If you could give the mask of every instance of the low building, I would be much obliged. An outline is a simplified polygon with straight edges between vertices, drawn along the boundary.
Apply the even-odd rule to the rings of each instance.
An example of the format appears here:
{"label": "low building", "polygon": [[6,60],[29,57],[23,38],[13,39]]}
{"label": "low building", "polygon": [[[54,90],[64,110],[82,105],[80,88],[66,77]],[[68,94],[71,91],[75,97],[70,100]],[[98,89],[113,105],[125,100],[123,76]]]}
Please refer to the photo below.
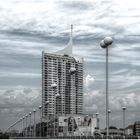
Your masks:
{"label": "low building", "polygon": [[69,114],[70,115],[66,114],[68,115],[57,116],[55,120],[55,125],[54,127],[54,123],[53,119],[49,121],[47,126],[48,130],[48,132],[45,132],[50,136],[54,136],[54,132],[55,134],[55,136],[93,136],[96,128],[97,126],[97,122],[96,118],[94,118],[91,116],[87,115]]}
{"label": "low building", "polygon": [[125,134],[128,135],[133,135],[133,133],[134,125],[129,125],[129,126],[125,128]]}
{"label": "low building", "polygon": [[[109,135],[112,136],[122,136],[124,133],[125,132],[121,129],[117,129],[116,127],[113,127],[109,128]],[[106,136],[107,130],[105,129],[101,129],[100,131],[101,135]]]}

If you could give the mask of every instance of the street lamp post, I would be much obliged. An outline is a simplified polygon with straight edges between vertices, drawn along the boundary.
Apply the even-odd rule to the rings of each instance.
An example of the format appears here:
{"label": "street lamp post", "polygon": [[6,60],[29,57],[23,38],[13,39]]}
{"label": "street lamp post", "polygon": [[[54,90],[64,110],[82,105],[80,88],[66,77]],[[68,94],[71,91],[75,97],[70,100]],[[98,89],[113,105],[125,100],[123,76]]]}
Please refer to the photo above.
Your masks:
{"label": "street lamp post", "polygon": [[[54,137],[55,135],[55,119],[56,107],[56,102],[55,104],[56,100],[56,97],[54,92]],[[51,86],[51,88],[55,89],[56,87],[57,89],[57,86],[54,82]]]}
{"label": "street lamp post", "polygon": [[24,126],[25,128],[24,123],[25,116],[23,116],[23,122],[22,120],[23,125],[23,129],[22,132],[24,138]]}
{"label": "street lamp post", "polygon": [[[59,96],[60,98],[60,95],[58,91],[56,95],[54,92],[54,137],[55,135],[55,131],[56,127],[55,125],[56,111],[56,100]],[[54,89],[59,88],[58,87],[58,85],[54,83],[50,86]],[[57,89],[57,90],[58,90],[59,89]]]}
{"label": "street lamp post", "polygon": [[26,125],[25,132],[26,138],[28,133],[27,124],[27,120],[28,116],[27,113],[25,117],[26,119]]}
{"label": "street lamp post", "polygon": [[55,105],[54,110],[55,110],[54,115],[54,136],[56,136],[56,131],[55,133],[56,126],[55,122],[56,124],[55,119],[56,121],[55,117],[56,119],[56,111],[57,113],[56,108],[56,99],[60,97],[60,94],[56,93],[58,94],[55,94],[55,102],[54,100]]}
{"label": "street lamp post", "polygon": [[33,113],[29,112],[30,123],[29,128],[29,135],[31,138],[31,130],[32,132],[31,128],[32,130],[31,125],[31,114]]}
{"label": "street lamp post", "polygon": [[[22,131],[22,119],[21,117],[18,121],[19,131],[19,135],[18,135],[20,138]],[[18,128],[17,127],[17,129],[18,129]]]}
{"label": "street lamp post", "polygon": [[97,129],[99,129],[99,117],[98,119],[99,113],[96,113],[96,117]]}
{"label": "street lamp post", "polygon": [[[74,75],[76,72],[77,71],[75,67],[73,65],[69,70],[69,72],[71,76],[71,84],[73,84],[74,79]],[[75,111],[73,106],[73,102],[71,105],[71,110],[72,108],[71,113],[73,118],[72,119],[72,127],[71,125],[72,129],[72,137],[74,134],[74,127],[73,129],[74,125],[74,115]],[[73,98],[70,100],[74,100],[74,95],[73,94],[71,98]],[[73,89],[71,89],[72,91],[70,92],[74,93],[73,90]],[[71,25],[71,29],[72,30],[72,27]],[[71,33],[73,32],[71,31]],[[71,36],[72,36],[73,35],[71,35]],[[75,62],[75,59],[74,60]]]}
{"label": "street lamp post", "polygon": [[33,134],[35,138],[36,136],[36,130],[35,117],[36,109],[33,109],[33,115],[34,119],[33,117],[34,121],[34,129]]}
{"label": "street lamp post", "polygon": [[[47,134],[47,138],[48,136],[48,111],[47,114],[47,132],[46,130]],[[47,101],[46,100],[45,104],[47,107],[50,102],[48,101]]]}
{"label": "street lamp post", "polygon": [[123,126],[124,136],[125,134],[125,115],[126,107],[122,107],[123,113]]}
{"label": "street lamp post", "polygon": [[42,129],[42,127],[41,129],[42,125],[41,122],[42,124],[42,111],[41,113],[42,106],[40,104],[39,108],[40,112],[40,138],[42,135],[42,131],[41,133]]}
{"label": "street lamp post", "polygon": [[102,48],[106,48],[106,121],[107,135],[108,138],[109,134],[109,130],[108,132],[109,128],[108,122],[109,124],[108,115],[109,104],[108,91],[108,46],[112,44],[113,40],[111,37],[105,37],[104,40],[101,41],[100,45]]}
{"label": "street lamp post", "polygon": [[20,118],[21,128],[21,136],[22,138],[23,130],[22,132],[23,128],[23,117]]}
{"label": "street lamp post", "polygon": [[[111,110],[108,110],[108,127],[110,127],[110,116]],[[109,132],[108,131],[108,133],[109,133]]]}

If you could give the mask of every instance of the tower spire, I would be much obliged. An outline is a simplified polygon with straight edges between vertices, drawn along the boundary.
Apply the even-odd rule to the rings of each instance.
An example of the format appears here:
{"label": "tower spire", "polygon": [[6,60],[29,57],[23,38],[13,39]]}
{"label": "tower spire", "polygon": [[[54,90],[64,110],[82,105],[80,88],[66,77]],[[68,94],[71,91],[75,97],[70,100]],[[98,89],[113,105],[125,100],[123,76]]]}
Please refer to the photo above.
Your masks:
{"label": "tower spire", "polygon": [[73,43],[73,24],[71,24],[71,36],[70,38],[71,42],[71,46]]}
{"label": "tower spire", "polygon": [[70,39],[67,45],[64,49],[61,50],[56,52],[58,54],[65,54],[72,55],[72,51],[73,41],[73,25],[71,23],[71,28]]}

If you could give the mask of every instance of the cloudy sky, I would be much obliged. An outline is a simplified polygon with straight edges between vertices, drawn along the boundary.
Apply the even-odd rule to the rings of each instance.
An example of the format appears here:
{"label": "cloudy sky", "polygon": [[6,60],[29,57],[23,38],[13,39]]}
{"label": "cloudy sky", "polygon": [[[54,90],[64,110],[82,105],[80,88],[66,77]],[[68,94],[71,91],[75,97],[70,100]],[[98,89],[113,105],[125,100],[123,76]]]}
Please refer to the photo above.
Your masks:
{"label": "cloudy sky", "polygon": [[63,49],[69,40],[70,24],[74,25],[74,34],[73,39],[74,45],[73,50],[74,54],[77,54],[84,58],[84,113],[93,113],[100,112],[101,127],[105,127],[105,50],[99,47],[100,41],[106,36],[112,36],[114,41],[112,45],[109,49],[109,88],[110,108],[112,112],[110,116],[110,124],[118,127],[122,127],[122,114],[121,107],[124,106],[128,107],[127,112],[126,125],[134,123],[135,120],[140,120],[140,62],[140,15],[139,0],[85,0],[21,0],[1,0],[0,3],[0,129],[4,130],[12,123],[29,111],[41,104],[41,55],[42,49],[51,52]]}

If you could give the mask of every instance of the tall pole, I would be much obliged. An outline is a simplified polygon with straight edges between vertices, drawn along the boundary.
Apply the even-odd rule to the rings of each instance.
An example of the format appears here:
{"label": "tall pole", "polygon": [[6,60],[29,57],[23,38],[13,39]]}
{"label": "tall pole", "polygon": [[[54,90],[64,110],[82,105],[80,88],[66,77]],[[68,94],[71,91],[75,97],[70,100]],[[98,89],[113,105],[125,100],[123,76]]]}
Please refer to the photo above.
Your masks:
{"label": "tall pole", "polygon": [[[108,110],[108,132],[109,130],[110,124],[110,120],[109,122],[110,119],[110,116],[111,110]],[[109,132],[107,133],[109,134]]]}
{"label": "tall pole", "polygon": [[35,114],[36,110],[34,109],[33,108],[33,112],[34,122],[34,129],[33,133],[34,139],[36,136],[36,129],[35,118]]}
{"label": "tall pole", "polygon": [[101,41],[100,45],[101,47],[106,49],[106,123],[107,137],[109,136],[109,121],[108,114],[109,116],[108,112],[109,108],[109,104],[108,89],[108,46],[112,44],[113,41],[111,37],[105,37],[104,40]]}
{"label": "tall pole", "polygon": [[21,123],[21,137],[23,137],[23,117],[20,119]]}
{"label": "tall pole", "polygon": [[30,123],[29,128],[29,135],[31,138],[31,128],[32,130],[31,125],[31,112],[29,112]]}
{"label": "tall pole", "polygon": [[55,136],[55,130],[56,128],[55,124],[56,112],[56,95],[53,97],[55,98],[54,103],[54,138]]}
{"label": "tall pole", "polygon": [[96,113],[96,121],[97,125],[96,123],[98,130],[99,128],[99,117],[98,119],[99,113]]}
{"label": "tall pole", "polygon": [[56,136],[55,130],[56,128],[55,120],[56,116],[56,111],[57,113],[56,108],[56,99],[60,97],[60,94],[57,93],[55,96],[55,106],[54,119],[54,136]]}
{"label": "tall pole", "polygon": [[[48,136],[48,111],[47,114],[47,132],[46,130],[47,134],[47,138]],[[50,102],[48,101],[45,102],[46,108],[47,111],[48,109],[47,108]]]}
{"label": "tall pole", "polygon": [[26,124],[25,133],[26,138],[28,133],[27,124],[27,119],[28,115],[24,116],[26,117]]}
{"label": "tall pole", "polygon": [[[54,92],[54,129],[53,134],[55,138],[55,120],[56,108],[56,98],[55,89]],[[58,86],[54,83],[50,86],[54,89],[58,88],[56,87]]]}
{"label": "tall pole", "polygon": [[109,136],[109,116],[108,112],[109,106],[108,93],[108,47],[106,47],[106,120],[107,132],[107,136]]}
{"label": "tall pole", "polygon": [[42,124],[42,115],[41,110],[42,106],[40,104],[39,108],[40,112],[40,138],[42,135],[42,131],[41,133],[42,129],[42,127],[41,129],[42,125],[41,122]]}
{"label": "tall pole", "polygon": [[23,138],[25,136],[24,131],[24,126],[25,128],[24,124],[25,116],[23,116],[23,131],[22,129]]}
{"label": "tall pole", "polygon": [[126,107],[122,107],[123,113],[123,130],[124,132],[123,132],[125,136],[125,114]]}
{"label": "tall pole", "polygon": [[[72,126],[72,137],[74,133],[74,127],[73,129],[74,125],[74,116],[75,110],[74,112],[73,104],[71,104],[71,110],[72,108],[71,112],[72,116],[72,120],[70,121],[72,121],[71,126],[72,124],[71,128]],[[71,76],[71,85],[73,83],[74,73],[75,75],[76,69],[75,67],[71,67],[69,71],[69,72]],[[75,96],[72,96],[72,101],[74,97]],[[72,91],[71,92],[73,93],[73,89],[71,89]],[[74,60],[75,60],[75,59],[74,58]]]}
{"label": "tall pole", "polygon": [[70,38],[71,40],[71,44],[73,44],[73,24],[71,24],[71,34]]}

